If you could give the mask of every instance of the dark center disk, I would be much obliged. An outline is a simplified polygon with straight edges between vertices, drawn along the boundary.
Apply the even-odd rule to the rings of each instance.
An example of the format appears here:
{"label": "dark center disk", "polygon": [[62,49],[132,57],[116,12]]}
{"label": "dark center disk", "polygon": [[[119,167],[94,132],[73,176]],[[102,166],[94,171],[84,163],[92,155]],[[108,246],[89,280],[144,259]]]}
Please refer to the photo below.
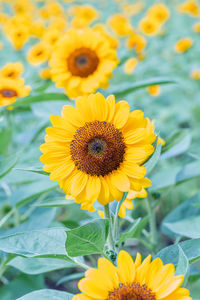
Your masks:
{"label": "dark center disk", "polygon": [[118,288],[111,292],[109,294],[108,300],[156,300],[156,298],[155,294],[151,292],[152,291],[145,286],[147,285],[142,285],[142,286],[138,283],[131,283],[133,284],[122,285]]}
{"label": "dark center disk", "polygon": [[71,53],[72,54],[68,57],[67,62],[68,68],[72,75],[75,76],[84,77],[82,78],[87,77],[95,72],[97,68],[99,63],[99,59],[94,51],[88,48],[83,48],[77,49]]}
{"label": "dark center disk", "polygon": [[71,147],[71,155],[74,162],[77,168],[78,169],[92,176],[104,176],[108,174],[113,171],[118,169],[124,158],[125,148],[123,137],[120,131],[111,124],[105,122],[96,121],[87,123],[77,131],[72,142]]}
{"label": "dark center disk", "polygon": [[16,97],[17,95],[16,91],[8,89],[2,89],[1,91],[0,89],[0,93],[2,96],[7,98]]}

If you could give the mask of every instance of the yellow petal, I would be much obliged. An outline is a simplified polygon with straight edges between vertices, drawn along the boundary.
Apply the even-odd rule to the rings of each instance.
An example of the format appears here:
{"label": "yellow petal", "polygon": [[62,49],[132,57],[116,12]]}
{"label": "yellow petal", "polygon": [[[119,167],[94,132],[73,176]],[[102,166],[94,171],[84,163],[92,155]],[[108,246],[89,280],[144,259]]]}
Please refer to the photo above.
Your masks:
{"label": "yellow petal", "polygon": [[121,101],[117,103],[115,107],[115,112],[114,117],[112,122],[115,126],[115,127],[119,129],[123,127],[126,123],[128,119],[129,115],[130,107],[129,109],[129,104],[125,101]]}
{"label": "yellow petal", "polygon": [[118,273],[119,279],[122,284],[128,284],[133,282],[135,278],[135,265],[132,258],[131,257],[127,252],[122,250],[119,253],[117,261],[118,265]]}
{"label": "yellow petal", "polygon": [[84,188],[88,180],[88,176],[87,174],[80,171],[74,176],[72,183],[71,190],[71,192],[72,196],[76,197],[77,195],[81,193],[81,192]]}
{"label": "yellow petal", "polygon": [[101,187],[101,183],[99,178],[95,176],[90,176],[89,175],[87,184],[86,188],[86,192],[87,198],[89,201],[95,202],[98,199]]}
{"label": "yellow petal", "polygon": [[126,192],[129,191],[130,187],[130,182],[127,175],[123,172],[119,170],[116,170],[118,171],[112,173],[111,179],[111,183],[119,190],[122,192]]}

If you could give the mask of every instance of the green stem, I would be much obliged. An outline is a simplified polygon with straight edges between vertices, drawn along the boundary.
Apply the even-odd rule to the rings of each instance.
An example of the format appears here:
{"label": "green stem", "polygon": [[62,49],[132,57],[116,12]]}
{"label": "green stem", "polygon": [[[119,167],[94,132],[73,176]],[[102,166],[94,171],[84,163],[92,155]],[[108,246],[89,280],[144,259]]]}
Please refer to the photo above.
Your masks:
{"label": "green stem", "polygon": [[122,204],[126,198],[128,193],[126,192],[124,192],[122,198],[117,204],[117,205],[114,218],[114,238],[116,241],[118,234],[118,228],[119,218],[118,216],[120,208]]}
{"label": "green stem", "polygon": [[110,212],[109,204],[108,204],[104,206],[104,217],[109,220],[109,226],[108,241],[109,250],[115,251],[115,247],[114,242],[112,228],[112,220]]}
{"label": "green stem", "polygon": [[1,219],[0,223],[0,227],[2,227],[7,221],[15,212],[15,208],[12,209]]}
{"label": "green stem", "polygon": [[157,234],[156,223],[156,219],[154,210],[151,205],[149,198],[146,198],[146,204],[149,217],[150,231],[150,240],[155,250],[155,248],[157,240]]}
{"label": "green stem", "polygon": [[83,263],[79,261],[78,261],[74,258],[73,260],[75,264],[76,264],[82,268],[88,270],[86,269],[90,269],[90,267],[84,263]]}

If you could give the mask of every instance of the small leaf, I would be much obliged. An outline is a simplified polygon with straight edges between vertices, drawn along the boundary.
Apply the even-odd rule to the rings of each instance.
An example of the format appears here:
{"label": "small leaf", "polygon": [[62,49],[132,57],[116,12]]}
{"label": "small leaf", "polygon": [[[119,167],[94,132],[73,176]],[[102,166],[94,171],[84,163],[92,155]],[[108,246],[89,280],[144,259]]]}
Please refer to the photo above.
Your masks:
{"label": "small leaf", "polygon": [[53,290],[49,289],[44,289],[42,290],[34,291],[19,298],[17,300],[53,300],[70,300],[72,299],[74,295],[70,294],[66,292]]}
{"label": "small leaf", "polygon": [[189,262],[184,252],[183,251],[183,250],[180,245],[178,245],[179,251],[179,256],[178,263],[176,269],[175,275],[183,275],[185,277],[188,272],[189,268]]}
{"label": "small leaf", "polygon": [[104,246],[107,239],[108,231],[109,221],[105,219],[98,219],[96,220],[88,223],[80,227],[67,231],[66,250],[69,256],[74,257],[93,254],[103,254]]}

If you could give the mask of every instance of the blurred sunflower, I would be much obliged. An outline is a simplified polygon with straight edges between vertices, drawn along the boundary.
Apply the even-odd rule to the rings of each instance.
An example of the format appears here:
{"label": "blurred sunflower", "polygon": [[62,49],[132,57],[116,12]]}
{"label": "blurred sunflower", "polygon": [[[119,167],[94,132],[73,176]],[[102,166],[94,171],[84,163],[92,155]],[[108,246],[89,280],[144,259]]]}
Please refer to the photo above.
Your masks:
{"label": "blurred sunflower", "polygon": [[193,43],[193,41],[190,37],[186,37],[186,38],[181,39],[176,43],[174,48],[175,50],[175,52],[180,53],[182,53],[188,50],[192,47]]}
{"label": "blurred sunflower", "polygon": [[200,22],[198,22],[194,24],[193,27],[193,31],[196,33],[200,33]]}
{"label": "blurred sunflower", "polygon": [[0,106],[3,106],[11,104],[15,102],[16,102],[17,98],[20,97],[24,97],[28,95],[31,89],[29,86],[25,86],[24,84],[24,80],[20,78],[15,79],[11,79],[3,77],[1,77],[0,80]]}
{"label": "blurred sunflower", "polygon": [[160,86],[158,85],[150,85],[152,86],[148,86],[147,89],[148,92],[152,97],[156,97],[160,95]]}
{"label": "blurred sunflower", "polygon": [[147,43],[146,44],[146,39],[142,36],[138,34],[134,33],[132,33],[128,38],[126,44],[129,50],[130,49],[135,48],[135,52],[138,53],[143,52],[145,48]]}
{"label": "blurred sunflower", "polygon": [[157,22],[162,24],[168,20],[170,16],[170,12],[166,5],[164,4],[158,3],[160,4],[156,4],[150,7],[147,13],[149,17],[150,17],[154,18]]}
{"label": "blurred sunflower", "polygon": [[108,19],[108,24],[113,31],[118,35],[121,37],[126,36],[132,32],[133,30],[133,29],[128,19],[124,16],[120,14],[116,14],[112,16]]}
{"label": "blurred sunflower", "polygon": [[197,0],[187,0],[186,2],[182,3],[178,6],[178,10],[180,13],[184,13],[190,15],[192,17],[198,17],[200,13],[200,8]]}
{"label": "blurred sunflower", "polygon": [[113,69],[117,66],[118,62],[115,49],[111,47],[109,40],[102,34],[93,29],[88,28],[80,31],[73,29],[68,30],[64,38],[59,40],[50,60],[50,64],[52,76],[52,80],[56,82],[56,87],[64,87],[67,95],[70,97],[74,98],[81,95],[88,94],[95,91],[98,87],[104,88],[108,86],[108,80],[112,75]]}
{"label": "blurred sunflower", "polygon": [[128,74],[134,73],[133,72],[138,63],[138,59],[136,58],[129,58],[126,62],[124,66],[124,72]]}
{"label": "blurred sunflower", "polygon": [[104,258],[99,258],[98,263],[98,269],[90,269],[86,271],[85,278],[81,279],[78,284],[79,289],[84,294],[78,294],[73,297],[73,300],[101,299],[102,300],[121,300],[128,299],[147,300],[192,300],[189,290],[180,287],[184,279],[184,275],[175,276],[175,268],[173,264],[164,265],[160,258],[157,258],[151,262],[151,254],[142,262],[141,255],[138,253],[134,262],[132,258],[126,251],[120,251],[117,260],[117,267],[113,265],[110,261]]}
{"label": "blurred sunflower", "polygon": [[44,43],[48,44],[49,46],[54,47],[60,37],[61,33],[59,30],[55,29],[49,29],[51,30],[46,30],[46,32],[44,34],[42,39]]}
{"label": "blurred sunflower", "polygon": [[160,30],[161,26],[159,22],[154,18],[150,17],[147,16],[140,20],[139,24],[139,28],[142,33],[149,36],[153,36],[158,34]]}
{"label": "blurred sunflower", "polygon": [[73,6],[71,12],[74,16],[73,20],[72,21],[72,27],[76,27],[80,28],[89,26],[91,22],[98,18],[99,15],[97,10],[93,7],[89,5],[85,5],[81,6]]}
{"label": "blurred sunflower", "polygon": [[18,62],[14,62],[16,63],[8,63],[0,69],[0,76],[12,79],[16,79],[17,78],[23,73],[23,68],[24,70],[22,63]]}
{"label": "blurred sunflower", "polygon": [[30,33],[29,29],[26,25],[22,25],[21,23],[21,25],[17,25],[9,26],[9,28],[7,28],[6,32],[5,32],[8,38],[12,44],[15,48],[16,50],[20,50],[29,39],[30,37]]}
{"label": "blurred sunflower", "polygon": [[51,70],[48,68],[44,68],[46,69],[42,69],[40,72],[40,76],[41,78],[46,80],[51,79]]}
{"label": "blurred sunflower", "polygon": [[48,44],[43,42],[38,42],[40,43],[35,44],[29,51],[27,55],[27,59],[30,64],[35,65],[39,65],[47,61],[49,57],[51,48]]}
{"label": "blurred sunflower", "polygon": [[104,205],[115,200],[119,201],[122,197],[123,192],[135,191],[140,192],[144,186],[149,186],[150,182],[147,178],[144,178],[146,171],[143,164],[154,151],[152,144],[156,138],[154,131],[154,125],[148,118],[144,118],[143,112],[137,110],[130,113],[127,101],[121,101],[116,104],[113,94],[105,99],[103,95],[99,93],[87,96],[79,97],[76,101],[76,108],[69,106],[64,106],[62,112],[62,117],[52,115],[51,120],[53,127],[47,128],[47,134],[45,138],[46,143],[41,146],[41,151],[43,154],[40,159],[45,164],[44,170],[50,173],[50,180],[57,180],[60,186],[67,195],[71,195],[77,203],[81,203],[81,208],[93,211],[93,204],[97,199],[100,204]]}

